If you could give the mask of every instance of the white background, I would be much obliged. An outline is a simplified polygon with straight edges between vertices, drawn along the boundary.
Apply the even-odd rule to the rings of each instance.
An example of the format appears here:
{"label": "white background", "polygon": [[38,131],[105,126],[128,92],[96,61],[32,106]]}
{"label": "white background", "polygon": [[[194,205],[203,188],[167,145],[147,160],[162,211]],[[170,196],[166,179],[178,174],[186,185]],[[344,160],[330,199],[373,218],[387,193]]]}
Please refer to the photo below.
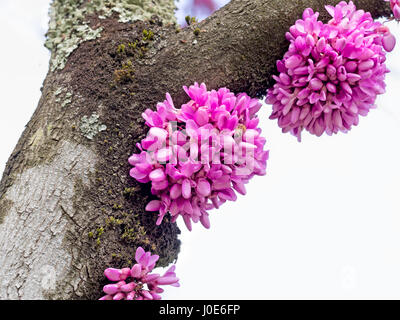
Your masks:
{"label": "white background", "polygon": [[[211,230],[205,230],[199,223],[190,234],[180,221],[182,246],[177,265],[177,273],[181,280],[181,287],[167,289],[163,299],[225,299],[334,298],[379,298],[400,299],[400,107],[400,44],[388,57],[388,66],[392,72],[387,77],[387,93],[377,99],[378,106],[348,134],[318,138],[304,134],[302,143],[298,143],[295,137],[281,133],[275,121],[267,120],[271,108],[267,105],[260,111],[261,125],[271,151],[267,176],[254,178],[247,187],[248,194],[210,214]],[[29,120],[40,98],[40,88],[48,68],[49,53],[43,46],[47,23],[48,0],[0,0],[0,172],[4,171],[4,166],[26,124]],[[393,21],[390,26],[400,43],[400,27]]]}

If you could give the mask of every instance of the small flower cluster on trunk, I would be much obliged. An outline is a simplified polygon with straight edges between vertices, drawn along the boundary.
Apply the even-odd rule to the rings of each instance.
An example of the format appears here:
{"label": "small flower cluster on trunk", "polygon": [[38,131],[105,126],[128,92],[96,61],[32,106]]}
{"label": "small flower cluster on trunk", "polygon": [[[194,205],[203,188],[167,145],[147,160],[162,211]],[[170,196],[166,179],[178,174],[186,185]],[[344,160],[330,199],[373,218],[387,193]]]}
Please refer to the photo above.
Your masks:
{"label": "small flower cluster on trunk", "polygon": [[130,171],[130,176],[143,183],[151,182],[151,192],[159,198],[147,204],[146,211],[159,211],[157,224],[160,225],[166,213],[170,212],[174,223],[180,215],[190,231],[193,223],[200,222],[206,228],[210,227],[208,210],[219,207],[224,202],[237,200],[236,192],[244,195],[246,191],[245,186],[254,175],[266,175],[266,163],[269,152],[264,150],[265,139],[260,136],[262,130],[258,127],[259,119],[255,116],[261,105],[258,99],[253,99],[244,93],[236,95],[225,88],[209,91],[204,84],[196,84],[183,88],[191,100],[182,105],[180,109],[175,108],[171,97],[168,93],[164,102],[158,104],[156,111],[146,110],[143,117],[150,128],[148,135],[138,146],[141,152],[130,157],[129,162],[133,167]]}
{"label": "small flower cluster on trunk", "polygon": [[169,268],[162,276],[155,273],[150,273],[153,269],[159,257],[158,255],[151,255],[151,252],[145,252],[143,248],[138,247],[136,251],[135,258],[137,262],[132,268],[125,268],[121,269],[111,268],[107,268],[103,274],[111,281],[116,282],[116,283],[106,285],[102,288],[106,295],[99,299],[102,300],[160,300],[161,298],[160,294],[164,291],[159,285],[169,285],[179,287],[179,280],[176,276],[175,272],[175,265]]}

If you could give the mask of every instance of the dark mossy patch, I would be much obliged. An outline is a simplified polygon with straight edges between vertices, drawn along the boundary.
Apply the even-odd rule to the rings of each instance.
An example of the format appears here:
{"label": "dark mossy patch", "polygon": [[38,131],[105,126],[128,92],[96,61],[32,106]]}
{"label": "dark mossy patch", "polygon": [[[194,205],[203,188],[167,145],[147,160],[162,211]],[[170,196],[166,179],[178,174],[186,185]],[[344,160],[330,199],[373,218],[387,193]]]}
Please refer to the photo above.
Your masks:
{"label": "dark mossy patch", "polygon": [[122,63],[122,67],[121,68],[114,71],[113,86],[117,85],[122,83],[123,84],[134,80],[134,76],[135,72],[134,68],[132,66],[132,62],[133,61],[129,60],[126,62]]}
{"label": "dark mossy patch", "polygon": [[80,248],[80,256],[74,258],[73,264],[78,268],[71,268],[69,278],[75,279],[82,260],[91,276],[92,284],[73,289],[77,297],[82,295],[88,298],[97,299],[101,293],[101,286],[105,284],[103,272],[105,267],[132,267],[136,248],[140,246],[160,256],[157,266],[166,266],[176,259],[180,248],[180,242],[177,237],[180,231],[175,223],[171,223],[167,217],[161,226],[155,225],[157,214],[144,211],[145,206],[152,198],[149,185],[139,183],[129,176],[130,165],[127,160],[131,154],[138,151],[135,144],[146,135],[148,129],[140,115],[147,108],[154,108],[166,93],[155,90],[150,78],[141,72],[157,51],[167,32],[176,30],[174,25],[163,29],[161,22],[155,17],[149,21],[129,24],[121,24],[112,19],[99,20],[92,16],[92,24],[100,23],[104,29],[101,38],[83,43],[71,54],[65,68],[60,72],[70,74],[70,90],[83,101],[75,111],[71,111],[70,120],[78,124],[83,115],[99,114],[99,121],[108,128],[89,140],[84,138],[78,130],[74,130],[74,139],[86,145],[95,152],[98,158],[96,169],[91,176],[89,186],[76,180],[74,204],[75,218],[79,226],[65,240]]}

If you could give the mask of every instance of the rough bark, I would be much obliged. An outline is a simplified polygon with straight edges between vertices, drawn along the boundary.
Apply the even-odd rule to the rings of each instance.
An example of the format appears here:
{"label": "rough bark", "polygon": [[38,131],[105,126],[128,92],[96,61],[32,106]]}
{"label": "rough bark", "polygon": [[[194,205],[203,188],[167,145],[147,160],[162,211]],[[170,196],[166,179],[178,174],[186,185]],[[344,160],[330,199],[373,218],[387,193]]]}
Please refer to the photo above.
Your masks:
{"label": "rough bark", "polygon": [[[177,237],[179,233],[177,226],[166,221],[159,227],[155,226],[155,215],[143,211],[151,196],[149,186],[139,184],[129,177],[127,159],[136,150],[135,145],[147,132],[140,114],[147,108],[154,108],[167,91],[171,93],[177,105],[185,99],[181,87],[195,82],[204,82],[211,88],[226,86],[236,92],[246,92],[253,96],[262,96],[270,84],[271,75],[275,72],[275,61],[282,56],[287,47],[284,34],[307,6],[322,12],[325,2],[334,4],[340,1],[318,1],[234,0],[202,23],[180,30],[172,23],[162,23],[159,18],[148,16],[155,11],[148,0],[137,2],[145,5],[138,9],[144,21],[120,23],[122,11],[114,12],[109,5],[101,10],[87,7],[96,3],[101,7],[103,1],[55,0],[53,7],[60,11],[53,12],[52,21],[56,22],[67,6],[84,13],[86,17],[77,24],[65,25],[63,32],[57,32],[60,22],[52,25],[49,36],[53,41],[47,45],[53,50],[52,63],[42,89],[43,94],[38,107],[8,162],[0,186],[0,299],[99,299],[104,282],[103,269],[109,266],[117,267],[131,265],[135,248],[140,245],[160,255],[160,264],[165,266],[177,258],[180,243]],[[390,15],[389,7],[381,0],[360,0],[355,2],[358,7],[372,12],[374,17]],[[170,8],[172,2],[159,0],[158,5]],[[118,8],[130,1],[110,1]],[[76,33],[68,33],[69,28],[75,28]],[[165,14],[164,21],[172,15]]]}

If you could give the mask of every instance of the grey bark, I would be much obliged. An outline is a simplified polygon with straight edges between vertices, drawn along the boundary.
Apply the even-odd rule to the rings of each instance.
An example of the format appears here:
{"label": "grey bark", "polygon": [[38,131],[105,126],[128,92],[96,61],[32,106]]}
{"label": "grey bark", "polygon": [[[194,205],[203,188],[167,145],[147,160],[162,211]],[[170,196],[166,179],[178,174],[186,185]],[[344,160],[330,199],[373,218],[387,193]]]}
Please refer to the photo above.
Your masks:
{"label": "grey bark", "polygon": [[[167,221],[160,227],[154,227],[154,216],[144,212],[144,206],[151,196],[148,187],[136,183],[128,174],[127,157],[135,151],[134,144],[145,135],[146,129],[140,116],[144,109],[151,107],[164,98],[165,92],[170,92],[177,105],[185,99],[181,87],[196,82],[205,82],[209,88],[228,87],[236,92],[245,92],[260,98],[271,84],[271,77],[275,70],[275,61],[281,57],[289,45],[283,35],[307,6],[323,13],[323,4],[335,4],[340,1],[297,0],[289,1],[261,0],[232,0],[229,4],[201,23],[177,32],[176,26],[166,23],[162,26],[153,18],[126,24],[118,22],[119,18],[115,12],[104,19],[98,19],[104,12],[87,11],[87,26],[101,32],[88,41],[75,42],[77,48],[65,59],[65,68],[51,68],[43,85],[43,95],[37,109],[8,162],[0,186],[0,299],[95,299],[101,297],[101,286],[104,282],[103,270],[110,266],[120,267],[130,265],[136,247],[141,245],[161,256],[160,264],[165,266],[176,259],[179,251],[178,228]],[[355,2],[358,7],[370,11],[374,17],[390,16],[389,6],[381,0],[360,0]],[[120,44],[129,44],[132,39],[139,39],[140,51],[117,53]],[[132,76],[122,80],[117,76],[126,69],[128,60],[133,61]],[[143,41],[142,30],[155,30],[155,41]],[[71,0],[57,0],[56,3],[66,5],[78,2]],[[53,46],[53,60],[58,51],[67,52]],[[79,9],[85,8],[89,2],[80,1]],[[116,7],[126,1],[112,1]],[[160,7],[169,1],[159,1]],[[61,45],[65,35],[60,33]],[[64,60],[57,59],[58,67]],[[198,26],[200,34],[193,32]],[[57,33],[57,23],[53,32]]]}

